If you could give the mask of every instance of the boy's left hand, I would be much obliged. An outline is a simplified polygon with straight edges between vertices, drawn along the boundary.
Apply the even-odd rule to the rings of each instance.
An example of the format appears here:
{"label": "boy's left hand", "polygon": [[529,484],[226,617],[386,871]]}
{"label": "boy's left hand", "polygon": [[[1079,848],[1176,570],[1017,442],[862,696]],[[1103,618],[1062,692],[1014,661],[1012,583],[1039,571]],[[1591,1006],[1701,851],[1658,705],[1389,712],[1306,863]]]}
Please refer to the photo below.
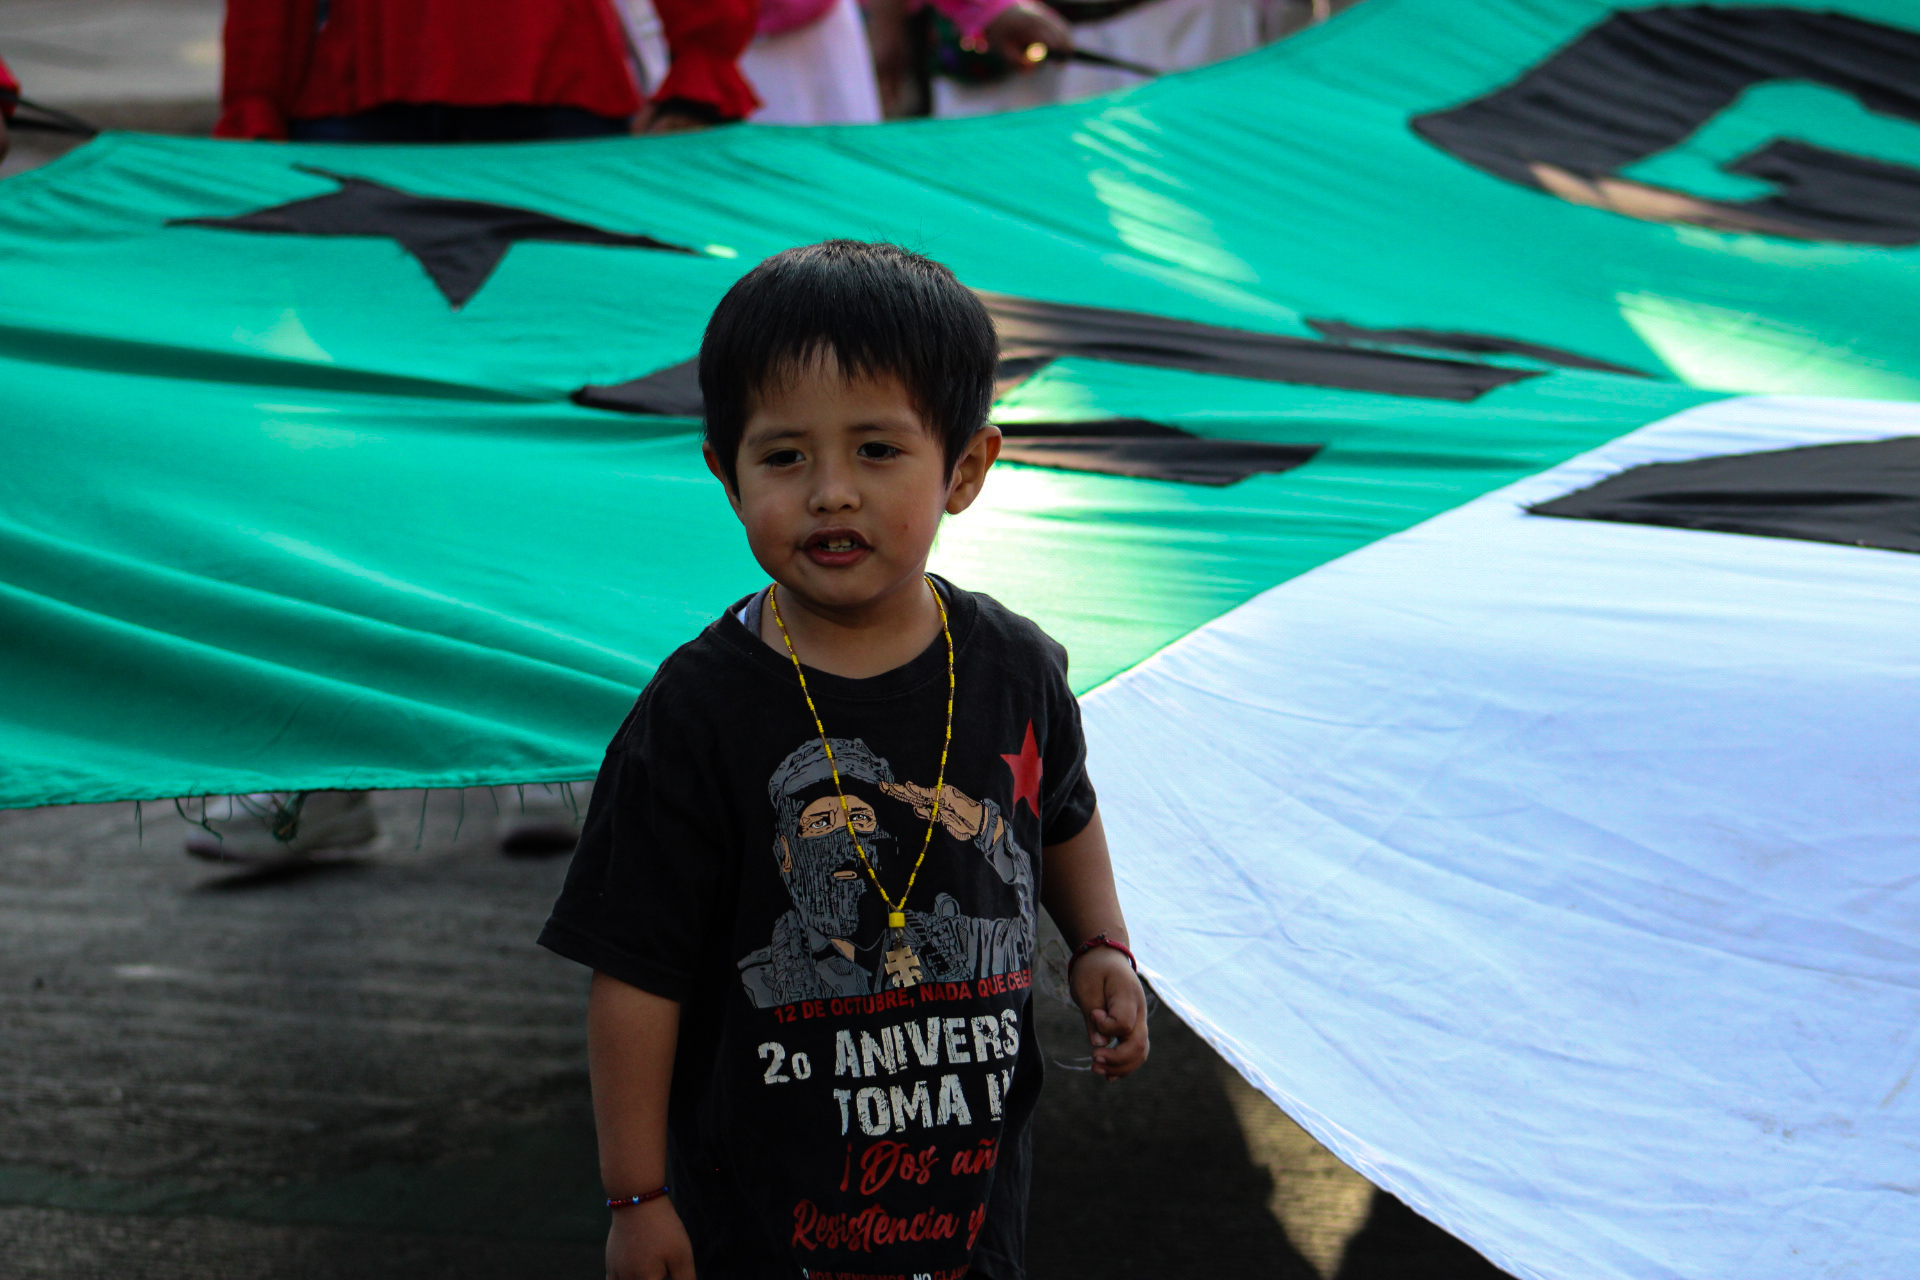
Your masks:
{"label": "boy's left hand", "polygon": [[1133,1072],[1148,1058],[1149,1048],[1145,991],[1128,960],[1121,952],[1102,945],[1074,960],[1070,972],[1070,985],[1075,1002],[1083,1012],[1092,1049],[1092,1071],[1108,1080],[1116,1080]]}

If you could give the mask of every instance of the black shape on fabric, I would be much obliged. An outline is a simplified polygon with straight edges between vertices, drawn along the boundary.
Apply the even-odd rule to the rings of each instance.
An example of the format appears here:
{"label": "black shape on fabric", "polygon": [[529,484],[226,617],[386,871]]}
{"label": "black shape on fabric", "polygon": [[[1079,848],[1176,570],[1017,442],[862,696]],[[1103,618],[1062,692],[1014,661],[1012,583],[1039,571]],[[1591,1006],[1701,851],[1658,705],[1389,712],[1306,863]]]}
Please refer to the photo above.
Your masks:
{"label": "black shape on fabric", "polygon": [[1320,445],[1281,444],[1201,437],[1165,424],[1131,418],[1068,422],[1001,423],[1004,441],[1000,455],[1003,460],[1048,468],[1221,487],[1258,474],[1289,471],[1309,461],[1322,449]]}
{"label": "black shape on fabric", "polygon": [[630,413],[671,417],[703,417],[704,401],[698,378],[698,362],[696,358],[657,370],[640,378],[614,385],[583,387],[570,397],[583,406]]}
{"label": "black shape on fabric", "polygon": [[[1920,123],[1920,33],[1837,13],[1779,7],[1670,6],[1616,12],[1507,86],[1460,106],[1415,117],[1410,125],[1423,138],[1467,163],[1516,183],[1550,190],[1548,167],[1586,184],[1614,178],[1622,169],[1683,142],[1755,85],[1776,80],[1808,81],[1850,94],[1871,111]],[[1831,151],[1794,139],[1780,139],[1726,166],[1731,171],[1776,183],[1778,194],[1751,201],[1714,201],[1640,185],[1646,217],[1785,236],[1884,245],[1920,244],[1920,169]]]}
{"label": "black shape on fabric", "polygon": [[[656,371],[625,383],[609,385],[589,385],[574,392],[571,398],[582,406],[639,414],[673,417],[703,417],[704,401],[698,380],[698,357]],[[1052,356],[1001,360],[995,379],[995,398],[1002,396],[1051,362]]]}
{"label": "black shape on fabric", "polygon": [[536,241],[645,249],[693,255],[699,251],[646,236],[617,233],[523,208],[471,200],[421,196],[371,181],[298,165],[297,169],[339,182],[340,190],[233,217],[171,219],[168,224],[267,234],[390,238],[418,260],[453,309],[459,309],[479,290],[515,242]]}
{"label": "black shape on fabric", "polygon": [[1191,433],[1171,425],[1139,418],[1107,418],[1082,420],[997,423],[1007,441],[1032,439],[1069,437],[1087,439],[1129,438],[1134,439],[1200,439]]}
{"label": "black shape on fabric", "polygon": [[996,369],[994,395],[997,400],[1053,362],[1055,357],[1051,355],[1032,355],[1012,358],[1002,357]]}
{"label": "black shape on fabric", "polygon": [[1806,540],[1920,553],[1920,437],[1902,437],[1870,442],[1831,444],[1637,466],[1578,492],[1528,508],[1538,515],[1623,522]]}
{"label": "black shape on fabric", "polygon": [[1331,342],[1411,346],[1473,354],[1509,354],[1566,367],[1644,378],[1653,376],[1639,369],[1581,355],[1567,350],[1518,340],[1465,332],[1410,328],[1372,329],[1333,320],[1307,318],[1306,323]]}
{"label": "black shape on fabric", "polygon": [[[1471,401],[1499,387],[1541,375],[1538,371],[1346,346],[1348,335],[1372,335],[1370,341],[1406,341],[1381,335],[1421,333],[1436,341],[1406,344],[1467,351],[1522,354],[1551,363],[1645,376],[1636,371],[1541,346],[1502,339],[1419,330],[1372,331],[1328,321],[1309,322],[1340,341],[1326,342],[1204,324],[1143,313],[1041,301],[979,291],[996,327],[1002,347],[994,394],[1002,396],[1060,356],[1074,356],[1251,379],[1453,401]],[[697,380],[697,360],[689,360],[620,384],[585,387],[574,393],[574,401],[591,407],[664,416],[700,416],[704,411]]]}
{"label": "black shape on fabric", "polygon": [[1380,351],[1175,319],[1152,314],[1042,301],[979,291],[1000,336],[1003,370],[1010,361],[1040,362],[1068,355],[1239,378],[1320,386],[1442,400],[1471,401],[1499,387],[1540,375],[1535,371]]}
{"label": "black shape on fabric", "polygon": [[[1823,239],[1897,245],[1920,244],[1920,169],[1791,140],[1775,140],[1726,166],[1732,172],[1768,181],[1782,191],[1771,203],[1793,210],[1796,229],[1826,228]],[[1863,211],[1872,211],[1872,225],[1863,225]]]}
{"label": "black shape on fabric", "polygon": [[[583,406],[640,414],[674,417],[702,417],[705,405],[698,380],[698,357],[658,370],[628,382],[611,385],[589,385],[573,393],[572,399]],[[1052,361],[1051,355],[1042,357],[1002,360],[996,373],[995,397],[1002,396]]]}

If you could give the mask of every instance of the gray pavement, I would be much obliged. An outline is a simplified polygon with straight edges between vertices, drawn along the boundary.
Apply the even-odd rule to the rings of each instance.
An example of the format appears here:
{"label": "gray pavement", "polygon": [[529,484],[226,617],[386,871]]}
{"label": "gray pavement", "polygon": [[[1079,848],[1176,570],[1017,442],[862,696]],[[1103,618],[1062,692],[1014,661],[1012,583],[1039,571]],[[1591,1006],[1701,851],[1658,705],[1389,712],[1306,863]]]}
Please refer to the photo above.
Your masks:
{"label": "gray pavement", "polygon": [[[49,1280],[115,1275],[206,1278],[595,1277],[603,1230],[584,1059],[584,973],[532,944],[565,871],[565,859],[513,860],[494,851],[495,792],[384,793],[379,796],[384,835],[364,859],[295,877],[242,877],[190,861],[179,852],[187,827],[168,803],[0,812],[0,1157],[0,1273]],[[1164,1010],[1156,1017],[1154,1060],[1133,1080],[1106,1086],[1084,1072],[1052,1068],[1037,1123],[1031,1258],[1034,1279],[1498,1280],[1500,1272],[1338,1163]],[[1075,1015],[1042,998],[1042,1041],[1061,1058],[1075,1053]]]}
{"label": "gray pavement", "polygon": [[220,35],[224,7],[220,0],[0,0],[0,51],[33,96],[60,106],[129,102],[210,101],[218,98],[221,57]]}
{"label": "gray pavement", "polygon": [[[0,54],[17,74],[28,98],[72,112],[100,128],[188,134],[209,134],[217,118],[221,60],[222,0],[0,0]],[[15,132],[13,151],[0,166],[0,178],[43,164],[78,145],[78,139],[22,130]]]}

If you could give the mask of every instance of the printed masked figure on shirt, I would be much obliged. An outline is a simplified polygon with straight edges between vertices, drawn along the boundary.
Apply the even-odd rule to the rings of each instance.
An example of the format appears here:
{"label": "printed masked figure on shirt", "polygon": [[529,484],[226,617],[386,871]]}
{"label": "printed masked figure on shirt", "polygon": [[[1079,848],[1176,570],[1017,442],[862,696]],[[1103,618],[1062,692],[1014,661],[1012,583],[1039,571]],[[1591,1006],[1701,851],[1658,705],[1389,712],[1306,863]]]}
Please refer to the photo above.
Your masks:
{"label": "printed masked figure on shirt", "polygon": [[[876,805],[884,799],[901,802],[923,823],[932,815],[933,788],[896,781],[890,764],[858,739],[834,739],[831,764],[820,740],[812,740],[792,751],[770,778],[768,794],[776,815],[772,853],[794,905],[775,924],[770,944],[739,961],[744,988],[757,1008],[825,997],[866,994],[887,987],[877,938],[861,937],[862,900],[874,890],[867,863],[899,893],[911,868],[893,865],[901,851],[893,834],[881,826]],[[966,915],[951,893],[936,894],[928,911],[907,907],[906,938],[919,959],[924,980],[952,982],[1023,970],[1031,965],[1036,919],[1031,856],[1013,839],[1012,828],[993,800],[974,800],[949,785],[943,791],[931,859],[956,853],[940,832],[972,847],[1019,897],[1015,913],[1002,919]],[[839,766],[840,789],[833,782],[833,765]]]}

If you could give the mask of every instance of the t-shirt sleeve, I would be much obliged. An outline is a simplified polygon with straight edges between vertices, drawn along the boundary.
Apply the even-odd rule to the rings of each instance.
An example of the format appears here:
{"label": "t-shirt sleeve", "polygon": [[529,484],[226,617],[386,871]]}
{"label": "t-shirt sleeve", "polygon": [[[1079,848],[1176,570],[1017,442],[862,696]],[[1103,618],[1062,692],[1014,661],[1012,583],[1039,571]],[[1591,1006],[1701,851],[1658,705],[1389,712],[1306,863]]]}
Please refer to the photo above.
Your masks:
{"label": "t-shirt sleeve", "polygon": [[1066,650],[1050,640],[1046,680],[1047,736],[1042,748],[1042,846],[1061,843],[1081,833],[1094,816],[1097,798],[1086,768],[1086,745],[1078,702],[1069,687]]}
{"label": "t-shirt sleeve", "polygon": [[711,800],[715,772],[700,767],[698,736],[649,691],[641,699],[608,752],[597,779],[580,840],[562,891],[538,942],[554,952],[663,998],[685,1002],[702,953],[710,942],[724,874],[724,834],[715,827],[724,808]]}

